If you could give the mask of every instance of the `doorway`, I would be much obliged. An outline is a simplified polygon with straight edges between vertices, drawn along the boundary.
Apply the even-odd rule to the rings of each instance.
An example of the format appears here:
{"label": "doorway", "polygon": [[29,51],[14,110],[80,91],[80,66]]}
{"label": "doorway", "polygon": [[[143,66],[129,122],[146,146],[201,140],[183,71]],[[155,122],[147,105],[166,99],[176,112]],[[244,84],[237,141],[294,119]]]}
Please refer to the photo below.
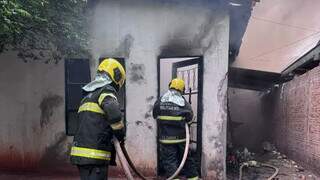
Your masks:
{"label": "doorway", "polygon": [[[190,146],[191,152],[188,156],[193,156],[197,163],[198,171],[199,175],[201,172],[201,163],[202,141],[202,98],[203,86],[202,82],[203,78],[203,58],[200,56],[195,56],[193,57],[168,57],[162,58],[161,56],[158,60],[158,98],[165,93],[168,89],[169,82],[174,78],[178,77],[185,81],[185,91],[183,95],[186,100],[191,104],[194,114],[194,121],[190,125]],[[158,156],[158,174],[161,175],[162,171],[161,164]],[[159,153],[159,148],[157,148],[157,149]]]}

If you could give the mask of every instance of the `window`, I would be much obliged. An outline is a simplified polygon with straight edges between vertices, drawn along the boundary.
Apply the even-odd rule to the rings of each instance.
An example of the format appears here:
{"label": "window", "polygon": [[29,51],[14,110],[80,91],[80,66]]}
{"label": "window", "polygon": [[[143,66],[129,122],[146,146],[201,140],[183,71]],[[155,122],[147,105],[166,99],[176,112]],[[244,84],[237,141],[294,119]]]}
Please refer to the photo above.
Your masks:
{"label": "window", "polygon": [[78,118],[77,113],[80,102],[83,96],[82,87],[91,81],[90,75],[90,71],[89,60],[87,59],[66,59],[65,62],[65,109],[66,115],[65,113],[66,130],[66,134],[70,136],[74,135],[77,129],[78,125]]}
{"label": "window", "polygon": [[[83,98],[83,94],[82,87],[91,81],[90,74],[90,67],[88,59],[66,59],[65,62],[65,101],[66,123],[66,134],[70,136],[74,135],[78,127],[78,117],[77,113],[81,99]],[[126,101],[125,94],[125,83],[118,94],[118,98],[125,122],[125,105]],[[125,62],[123,58],[115,58],[122,64],[125,69]],[[99,60],[100,62],[105,58],[100,58]]]}

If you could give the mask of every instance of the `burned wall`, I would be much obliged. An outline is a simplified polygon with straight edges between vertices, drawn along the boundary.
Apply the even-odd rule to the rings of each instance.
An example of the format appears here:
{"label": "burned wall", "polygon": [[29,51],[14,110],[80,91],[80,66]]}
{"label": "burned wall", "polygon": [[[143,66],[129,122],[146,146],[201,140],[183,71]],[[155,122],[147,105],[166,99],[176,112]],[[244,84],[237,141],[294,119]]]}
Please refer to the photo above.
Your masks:
{"label": "burned wall", "polygon": [[267,107],[265,107],[263,101],[264,92],[242,89],[232,88],[228,88],[228,105],[229,109],[228,130],[229,139],[235,147],[246,147],[250,151],[260,152],[263,142],[268,140],[268,134],[266,126],[268,123],[268,118],[265,117]]}
{"label": "burned wall", "polygon": [[20,59],[18,59],[15,52],[8,52],[0,55],[0,112],[1,116],[0,127],[0,169],[12,171],[36,170],[40,167],[56,168],[55,164],[67,164],[68,139],[65,134],[64,101],[64,67],[63,60],[56,64],[32,61],[28,62],[24,62]]}
{"label": "burned wall", "polygon": [[100,1],[94,9],[94,18],[91,25],[92,51],[91,72],[95,72],[99,57],[104,56],[121,57],[125,58],[127,72],[126,93],[127,140],[126,145],[135,164],[146,173],[155,175],[157,166],[156,145],[156,122],[150,115],[152,108],[157,96],[157,61],[158,57],[204,56],[204,67],[203,132],[202,173],[208,179],[224,179],[225,175],[226,116],[227,68],[228,63],[229,17],[226,8],[226,1],[222,0],[212,1],[202,0],[198,1],[188,0],[184,1],[150,0],[138,0],[133,2],[128,0],[111,1]]}
{"label": "burned wall", "polygon": [[270,108],[274,107],[274,115],[271,127],[274,130],[272,134],[273,139],[279,150],[286,154],[291,158],[315,170],[313,171],[319,173],[320,165],[320,120],[319,122],[320,114],[320,67],[317,67],[303,75],[295,78],[295,79],[285,84],[276,91],[271,94],[268,100],[274,102]]}
{"label": "burned wall", "polygon": [[[202,175],[206,179],[225,179],[226,113],[229,19],[224,0],[210,1],[205,0],[197,1],[138,0],[133,2],[128,0],[101,1],[95,6],[91,28],[92,45],[91,46],[93,59],[91,65],[93,76],[100,57],[112,56],[125,58],[127,73],[126,91],[127,95],[126,110],[128,136],[126,145],[135,164],[145,173],[155,175],[157,166],[156,145],[156,123],[151,116],[152,108],[157,96],[157,60],[159,56],[175,57],[180,56],[203,56],[204,62],[203,103]],[[0,169],[15,170],[34,170],[40,167],[60,167],[69,171],[67,154],[70,144],[70,138],[65,136],[64,89],[64,73],[63,62],[45,64],[40,62],[24,62],[16,58],[16,54],[13,52],[0,55],[0,111],[2,115],[0,123]]]}

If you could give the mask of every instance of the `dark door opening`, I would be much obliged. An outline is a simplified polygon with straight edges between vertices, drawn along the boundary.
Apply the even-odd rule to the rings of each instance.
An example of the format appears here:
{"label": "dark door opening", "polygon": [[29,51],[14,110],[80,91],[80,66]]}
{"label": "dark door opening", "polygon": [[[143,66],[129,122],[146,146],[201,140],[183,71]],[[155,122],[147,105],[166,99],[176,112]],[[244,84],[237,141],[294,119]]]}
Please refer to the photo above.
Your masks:
{"label": "dark door opening", "polygon": [[[202,106],[203,68],[203,61],[202,57],[180,57],[176,58],[159,58],[158,65],[158,98],[167,91],[169,82],[172,78],[179,77],[185,81],[186,89],[184,96],[186,100],[190,102],[194,113],[194,122],[190,126],[190,144],[191,154],[188,155],[193,157],[197,160],[198,173],[201,174],[201,163],[202,141]],[[161,175],[162,171],[161,164],[158,156],[158,174]],[[159,153],[159,148],[157,148],[157,149]]]}

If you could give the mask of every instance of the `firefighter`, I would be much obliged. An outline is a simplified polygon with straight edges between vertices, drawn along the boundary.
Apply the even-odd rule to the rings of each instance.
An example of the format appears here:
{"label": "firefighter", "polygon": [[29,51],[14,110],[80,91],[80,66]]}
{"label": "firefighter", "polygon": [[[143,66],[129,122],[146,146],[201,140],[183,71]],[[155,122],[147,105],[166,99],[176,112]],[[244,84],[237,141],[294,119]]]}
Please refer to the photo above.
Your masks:
{"label": "firefighter", "polygon": [[122,115],[117,97],[117,93],[123,85],[125,81],[125,71],[122,65],[117,60],[109,58],[102,61],[98,67],[97,74],[94,80],[82,88],[86,95],[82,100],[78,109],[79,125],[74,138],[71,150],[71,162],[73,165],[77,165],[80,173],[81,180],[107,180],[107,175],[109,162],[111,157],[111,153],[113,145],[111,141],[114,135],[120,142],[124,142],[125,136],[124,123],[122,119]]}
{"label": "firefighter", "polygon": [[[191,106],[185,99],[183,95],[185,88],[185,84],[183,80],[176,78],[171,81],[169,85],[169,90],[155,102],[153,110],[153,116],[157,121],[159,133],[158,134],[158,139],[160,150],[160,163],[164,174],[167,178],[174,174],[181,162],[183,155],[185,147],[186,137],[185,127],[185,123],[191,123],[193,119],[193,112]],[[185,176],[189,179],[196,180],[198,179],[198,174],[196,164],[192,157],[188,157],[184,166],[181,172],[181,175]]]}

